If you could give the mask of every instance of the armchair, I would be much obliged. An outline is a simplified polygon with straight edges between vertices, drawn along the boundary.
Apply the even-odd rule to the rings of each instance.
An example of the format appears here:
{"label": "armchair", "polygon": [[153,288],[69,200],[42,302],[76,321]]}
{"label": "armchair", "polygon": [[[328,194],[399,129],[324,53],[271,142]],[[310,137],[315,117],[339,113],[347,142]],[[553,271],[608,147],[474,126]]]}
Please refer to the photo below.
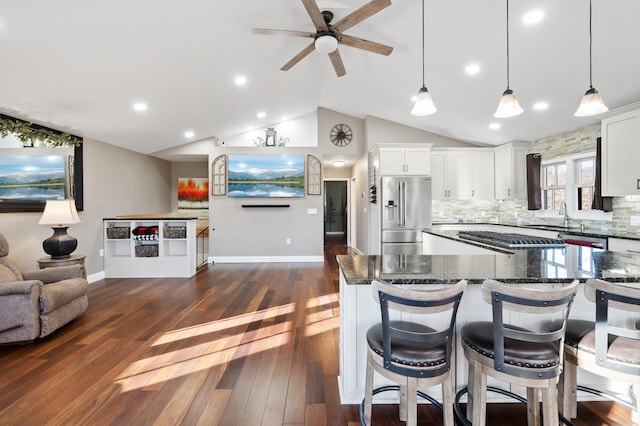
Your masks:
{"label": "armchair", "polygon": [[88,281],[83,277],[81,265],[76,265],[21,272],[8,256],[9,246],[4,235],[0,234],[0,344],[29,342],[46,336],[85,312],[88,306]]}

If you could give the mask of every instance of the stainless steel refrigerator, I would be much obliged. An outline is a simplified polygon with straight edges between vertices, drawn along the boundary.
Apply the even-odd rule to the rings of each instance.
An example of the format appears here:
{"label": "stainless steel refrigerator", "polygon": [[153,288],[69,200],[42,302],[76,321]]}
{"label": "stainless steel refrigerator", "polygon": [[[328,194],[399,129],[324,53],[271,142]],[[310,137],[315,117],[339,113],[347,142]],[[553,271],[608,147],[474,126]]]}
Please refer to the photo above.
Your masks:
{"label": "stainless steel refrigerator", "polygon": [[401,176],[399,177],[382,177],[380,190],[381,203],[380,207],[381,213],[381,230],[382,254],[422,254],[422,230],[430,228],[432,223],[431,208],[432,199],[431,190],[431,178],[427,176]]}

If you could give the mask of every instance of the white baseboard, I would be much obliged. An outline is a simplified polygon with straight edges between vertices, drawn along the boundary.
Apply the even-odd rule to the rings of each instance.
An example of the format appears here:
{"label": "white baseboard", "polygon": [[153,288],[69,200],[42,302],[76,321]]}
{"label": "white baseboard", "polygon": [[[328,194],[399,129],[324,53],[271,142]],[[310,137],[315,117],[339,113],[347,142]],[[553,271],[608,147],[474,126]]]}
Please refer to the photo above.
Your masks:
{"label": "white baseboard", "polygon": [[105,279],[105,273],[104,271],[100,271],[102,272],[95,273],[87,276],[87,280],[89,284]]}
{"label": "white baseboard", "polygon": [[290,263],[313,262],[324,262],[324,256],[215,256],[213,257],[209,257],[209,263]]}

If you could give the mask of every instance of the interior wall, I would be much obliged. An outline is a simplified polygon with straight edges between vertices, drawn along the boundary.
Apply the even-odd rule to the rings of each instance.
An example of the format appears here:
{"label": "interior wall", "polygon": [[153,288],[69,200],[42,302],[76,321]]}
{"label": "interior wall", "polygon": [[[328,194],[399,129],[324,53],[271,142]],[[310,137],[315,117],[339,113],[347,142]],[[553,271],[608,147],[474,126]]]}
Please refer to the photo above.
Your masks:
{"label": "interior wall", "polygon": [[364,121],[366,130],[367,138],[366,143],[367,147],[367,151],[379,144],[397,143],[399,144],[422,143],[432,143],[436,146],[443,147],[475,147],[480,146],[444,136],[400,124],[373,116],[367,116]]}
{"label": "interior wall", "polygon": [[[68,233],[78,239],[78,247],[74,253],[87,255],[85,264],[88,275],[104,271],[103,258],[98,255],[103,246],[103,234],[102,219],[117,215],[159,212],[167,212],[170,208],[170,181],[171,171],[169,162],[141,154],[91,139],[85,138],[83,150],[84,186],[84,210],[78,214],[82,222],[69,227]],[[37,259],[46,255],[42,248],[42,241],[52,234],[51,227],[36,225],[42,213],[17,213],[13,214],[0,214],[0,231],[7,237],[10,247],[10,256],[24,270],[37,269]]]}

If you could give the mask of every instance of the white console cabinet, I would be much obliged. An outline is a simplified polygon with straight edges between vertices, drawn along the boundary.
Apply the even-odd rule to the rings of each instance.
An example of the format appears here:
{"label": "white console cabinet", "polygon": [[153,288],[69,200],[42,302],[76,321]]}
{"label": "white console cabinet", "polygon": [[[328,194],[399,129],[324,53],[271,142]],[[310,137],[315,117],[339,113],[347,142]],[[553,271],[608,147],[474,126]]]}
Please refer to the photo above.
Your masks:
{"label": "white console cabinet", "polygon": [[103,219],[104,235],[104,269],[106,278],[144,278],[167,277],[190,277],[196,274],[196,218],[146,218],[124,219],[115,218],[113,219]]}

